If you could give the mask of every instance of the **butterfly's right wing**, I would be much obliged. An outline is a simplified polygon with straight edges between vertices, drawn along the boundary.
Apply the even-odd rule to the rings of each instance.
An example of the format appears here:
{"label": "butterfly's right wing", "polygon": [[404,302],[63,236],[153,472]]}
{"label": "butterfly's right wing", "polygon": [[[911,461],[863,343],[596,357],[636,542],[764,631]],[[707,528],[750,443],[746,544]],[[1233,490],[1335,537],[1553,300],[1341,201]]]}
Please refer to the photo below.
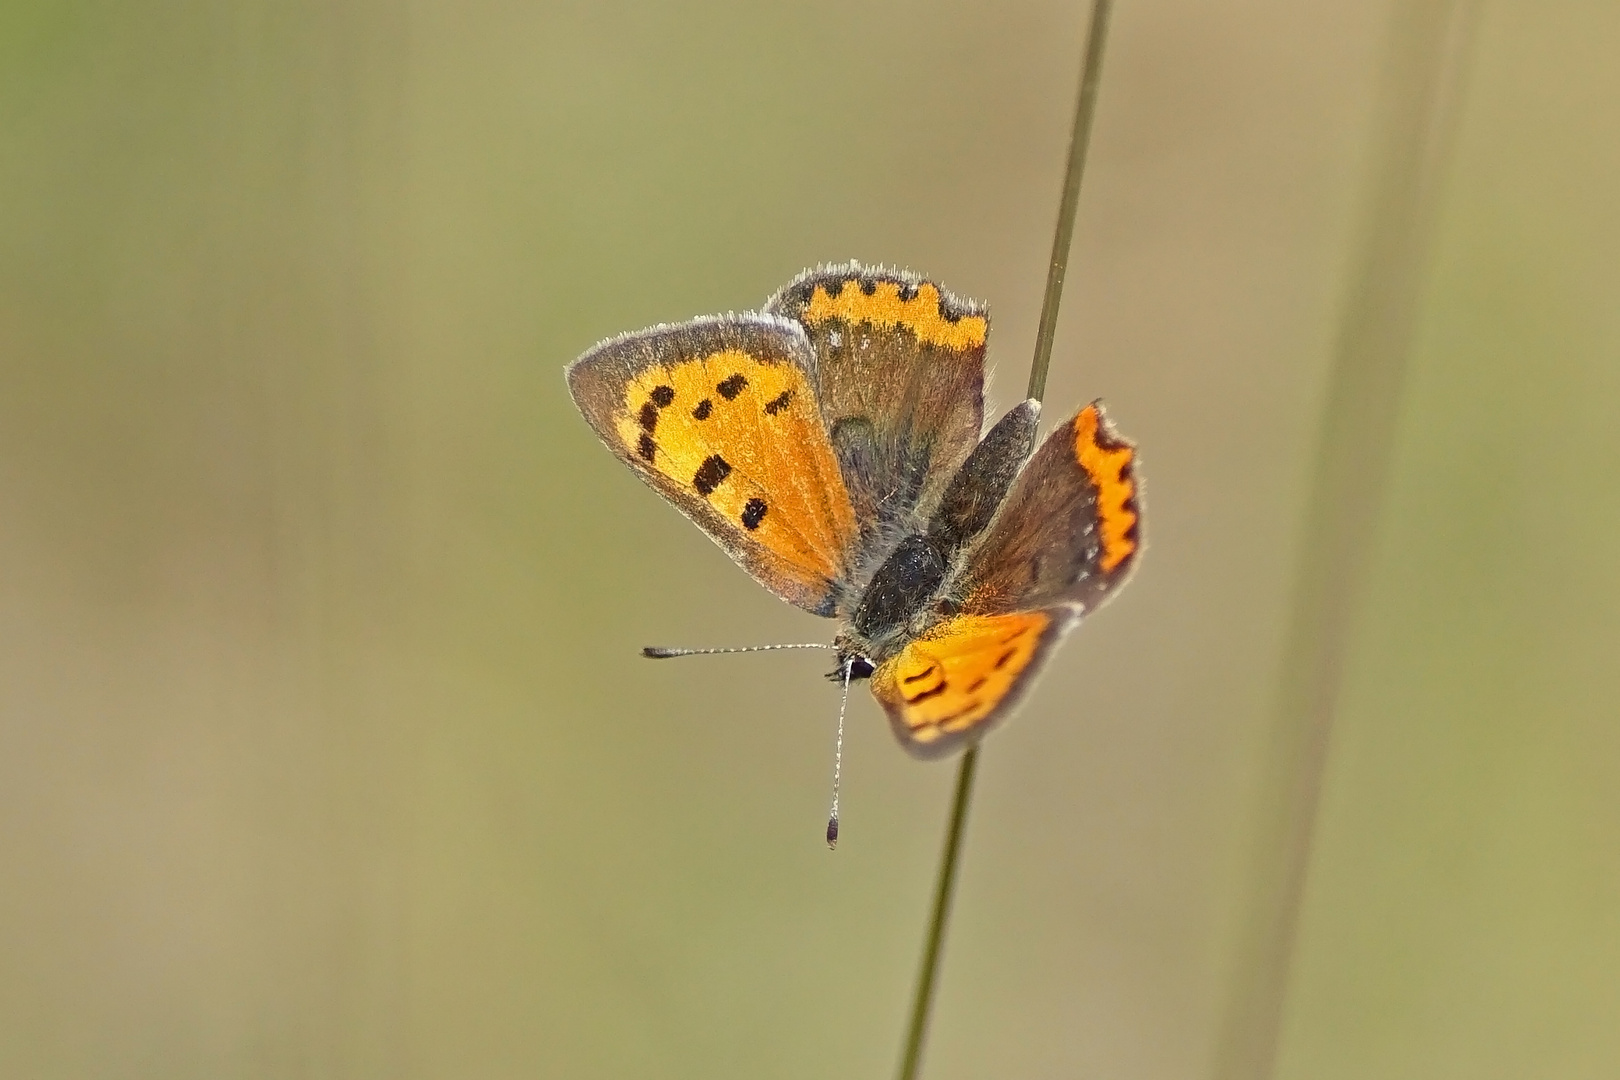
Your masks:
{"label": "butterfly's right wing", "polygon": [[609,449],[706,532],[764,586],[786,600],[817,614],[833,616],[846,595],[859,529],[820,414],[813,386],[814,355],[800,325],[762,313],[701,319],[612,338],[592,348],[566,369],[573,401]]}
{"label": "butterfly's right wing", "polygon": [[[987,534],[970,548],[966,564],[949,591],[954,613],[944,617],[879,666],[871,677],[871,689],[886,711],[901,745],[918,757],[937,757],[980,737],[1015,707],[1062,636],[1125,581],[1140,550],[1140,515],[1132,445],[1115,433],[1096,401],[1048,437],[1017,478]],[[963,520],[973,520],[977,511],[963,513]]]}
{"label": "butterfly's right wing", "polygon": [[985,615],[1037,610],[1061,604],[1085,615],[1097,607],[1130,576],[1139,554],[1141,513],[1133,444],[1116,434],[1099,401],[1094,401],[1049,436],[1019,475],[988,532],[972,549],[951,593],[962,611]]}

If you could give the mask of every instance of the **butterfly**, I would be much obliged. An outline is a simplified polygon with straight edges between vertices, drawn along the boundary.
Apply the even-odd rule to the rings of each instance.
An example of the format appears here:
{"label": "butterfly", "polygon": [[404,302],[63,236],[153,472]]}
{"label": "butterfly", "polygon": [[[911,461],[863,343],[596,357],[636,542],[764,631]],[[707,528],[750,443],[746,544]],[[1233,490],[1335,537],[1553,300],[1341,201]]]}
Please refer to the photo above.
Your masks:
{"label": "butterfly", "polygon": [[1113,429],[1099,400],[1085,406],[1034,449],[1040,403],[1024,400],[983,433],[985,356],[989,325],[986,309],[912,273],[850,263],[806,271],[752,313],[707,317],[609,338],[584,353],[565,371],[573,400],[597,435],[619,459],[699,526],[766,589],[802,609],[837,620],[838,679],[867,679],[903,748],[922,758],[940,757],[979,738],[1015,707],[1059,640],[1125,582],[1143,543],[1134,446]]}

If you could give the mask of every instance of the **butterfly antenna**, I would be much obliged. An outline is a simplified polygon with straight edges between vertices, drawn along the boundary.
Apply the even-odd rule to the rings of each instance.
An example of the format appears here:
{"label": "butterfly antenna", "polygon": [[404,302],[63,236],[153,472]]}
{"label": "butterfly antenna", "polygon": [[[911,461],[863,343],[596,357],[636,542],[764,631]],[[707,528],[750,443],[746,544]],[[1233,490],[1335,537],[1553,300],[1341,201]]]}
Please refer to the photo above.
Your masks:
{"label": "butterfly antenna", "polygon": [[826,832],[826,840],[830,850],[836,849],[839,831],[839,798],[841,775],[842,745],[849,687],[855,660],[853,656],[845,661],[843,669],[843,694],[841,700],[835,747],[835,757],[831,807]]}
{"label": "butterfly antenna", "polygon": [[740,647],[704,648],[670,648],[651,646],[642,648],[642,655],[647,658],[662,659],[698,655],[712,655],[770,651],[789,649],[831,649],[836,646],[826,643],[790,643]]}

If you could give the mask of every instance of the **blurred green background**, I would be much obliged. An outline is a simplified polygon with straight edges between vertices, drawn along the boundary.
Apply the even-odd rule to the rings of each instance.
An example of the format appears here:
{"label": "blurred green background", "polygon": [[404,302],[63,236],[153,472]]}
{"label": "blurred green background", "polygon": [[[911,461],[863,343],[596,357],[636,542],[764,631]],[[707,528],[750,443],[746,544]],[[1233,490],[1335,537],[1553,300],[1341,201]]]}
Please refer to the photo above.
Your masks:
{"label": "blurred green background", "polygon": [[[954,769],[907,759],[864,691],[852,700],[841,849],[821,844],[837,697],[819,653],[645,664],[638,646],[824,639],[830,627],[769,597],[600,448],[566,398],[561,366],[602,335],[753,305],[806,265],[849,257],[906,264],[993,305],[997,407],[1020,398],[1055,210],[1085,4],[350,3],[131,2],[0,5],[0,1074],[23,1077],[884,1077],[894,1066]],[[1117,7],[1049,396],[1051,415],[1098,395],[1143,450],[1149,550],[1130,590],[1071,639],[1018,719],[987,744],[928,1064],[930,1077],[1205,1077],[1232,991],[1264,750],[1329,364],[1356,261],[1395,4],[1159,1]],[[1620,666],[1620,64],[1620,6],[1595,2],[1484,5],[1442,191],[1374,564],[1349,659],[1284,1022],[1282,1077],[1591,1078],[1620,1075]]]}

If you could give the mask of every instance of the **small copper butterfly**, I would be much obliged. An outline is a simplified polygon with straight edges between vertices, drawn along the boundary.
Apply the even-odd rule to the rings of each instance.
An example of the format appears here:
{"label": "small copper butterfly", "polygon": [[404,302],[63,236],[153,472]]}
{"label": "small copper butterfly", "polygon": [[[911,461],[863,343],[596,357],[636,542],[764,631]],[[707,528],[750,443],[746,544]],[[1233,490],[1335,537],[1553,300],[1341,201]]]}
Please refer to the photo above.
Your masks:
{"label": "small copper butterfly", "polygon": [[708,317],[610,338],[589,350],[566,369],[573,400],[607,448],[692,520],[771,593],[812,613],[838,620],[839,678],[867,678],[903,747],[918,757],[938,757],[980,737],[1013,709],[1059,639],[1130,576],[1142,544],[1134,445],[1117,435],[1098,400],[1084,407],[1034,450],[1039,403],[1030,399],[1010,410],[982,438],[987,310],[913,274],[851,263],[808,271],[770,298],[761,312]]}

